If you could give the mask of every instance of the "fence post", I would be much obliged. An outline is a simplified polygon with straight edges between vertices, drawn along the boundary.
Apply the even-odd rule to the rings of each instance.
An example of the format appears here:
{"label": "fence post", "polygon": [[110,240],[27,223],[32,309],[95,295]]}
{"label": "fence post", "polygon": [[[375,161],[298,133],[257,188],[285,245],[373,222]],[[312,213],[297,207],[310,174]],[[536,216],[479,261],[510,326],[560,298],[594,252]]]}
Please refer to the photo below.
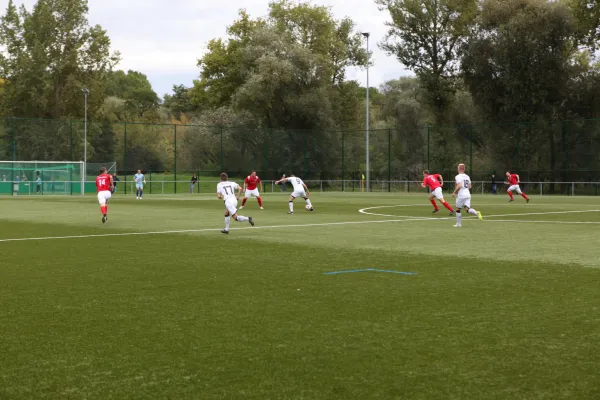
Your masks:
{"label": "fence post", "polygon": [[174,192],[176,195],[177,191],[177,126],[178,125],[174,124],[174,173]]}
{"label": "fence post", "polygon": [[123,156],[124,180],[124,193],[126,196],[127,192],[127,166],[126,162],[127,136],[127,122],[124,122],[124,149]]}
{"label": "fence post", "polygon": [[391,128],[389,128],[388,131],[388,192],[391,192]]}
{"label": "fence post", "polygon": [[73,161],[73,121],[71,118],[69,121],[69,148],[70,156],[69,160],[72,161]]}
{"label": "fence post", "polygon": [[430,127],[428,124],[427,129],[427,169],[430,170]]}
{"label": "fence post", "polygon": [[268,160],[269,146],[268,148],[269,140],[271,138],[266,138],[268,139],[264,141],[263,156],[263,170],[265,175],[267,174],[268,168]]}
{"label": "fence post", "polygon": [[516,153],[517,157],[516,164],[516,170],[518,171],[520,168],[520,145],[520,125],[518,125],[517,128],[517,140]]}
{"label": "fence post", "polygon": [[[12,140],[12,160],[15,161],[17,160],[17,156],[16,154],[17,148],[15,131],[14,122],[14,118],[10,118],[10,128]],[[13,173],[13,177],[12,181],[14,182],[14,170]]]}
{"label": "fence post", "polygon": [[[69,122],[69,160],[73,162],[73,128],[72,119],[70,119]],[[69,180],[71,181],[69,184],[70,190],[70,194],[72,197],[73,193],[73,189],[72,180],[73,180],[72,175],[72,170],[70,168]],[[66,186],[65,188],[65,193],[66,191]]]}
{"label": "fence post", "polygon": [[152,194],[152,172],[150,169],[149,173],[150,187],[150,194]]}
{"label": "fence post", "polygon": [[221,126],[220,129],[220,160],[221,172],[224,172],[224,164],[223,145],[223,126]]}
{"label": "fence post", "polygon": [[306,173],[307,153],[307,131],[305,131],[303,136],[304,140],[303,153],[303,176],[306,177]]}
{"label": "fence post", "polygon": [[199,195],[200,191],[200,170],[198,170],[197,173],[198,180],[197,181],[197,192]]}
{"label": "fence post", "polygon": [[343,193],[344,191],[344,132],[342,129],[342,140],[341,145],[342,143],[341,156],[341,163],[342,161],[341,170],[342,190]]}
{"label": "fence post", "polygon": [[[568,179],[572,181],[571,170],[570,150],[571,146],[571,130],[569,127],[568,122],[564,121],[562,122],[567,125],[567,154],[567,169]],[[573,194],[574,196],[574,191]]]}
{"label": "fence post", "polygon": [[472,170],[473,166],[472,157],[472,152],[473,132],[473,127],[474,126],[470,125],[469,136],[469,154],[470,152],[469,164],[470,168],[469,169],[469,176],[472,177],[473,175]]}

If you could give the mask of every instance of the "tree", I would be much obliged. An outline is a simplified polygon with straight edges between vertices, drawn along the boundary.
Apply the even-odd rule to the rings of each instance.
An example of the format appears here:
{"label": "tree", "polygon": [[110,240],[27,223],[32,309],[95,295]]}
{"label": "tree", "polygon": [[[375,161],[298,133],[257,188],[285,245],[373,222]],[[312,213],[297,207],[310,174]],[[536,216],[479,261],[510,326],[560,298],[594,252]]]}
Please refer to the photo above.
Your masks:
{"label": "tree", "polygon": [[576,35],[577,43],[588,47],[594,50],[597,48],[599,42],[600,32],[600,3],[596,0],[562,0],[570,9],[576,21]]}
{"label": "tree", "polygon": [[558,156],[561,148],[567,148],[565,126],[559,119],[564,119],[571,114],[567,107],[571,89],[578,80],[583,79],[581,60],[577,61],[577,48],[572,44],[577,32],[570,10],[561,3],[549,3],[543,0],[489,0],[484,3],[477,27],[465,48],[462,66],[467,87],[487,119],[499,123],[505,121],[529,121],[524,125],[499,125],[494,135],[490,135],[488,140],[496,149],[497,164],[502,167],[519,166],[534,169],[541,165],[550,170],[550,179],[554,180],[554,173],[558,168]]}
{"label": "tree", "polygon": [[240,19],[228,28],[228,40],[214,40],[209,43],[209,50],[200,61],[201,76],[189,93],[192,103],[203,110],[230,107],[233,114],[247,114],[261,129],[240,138],[244,150],[271,159],[291,170],[299,171],[320,170],[335,173],[336,168],[329,164],[339,159],[339,135],[331,130],[357,126],[361,100],[357,95],[356,85],[345,81],[345,71],[350,66],[365,66],[367,55],[361,45],[361,35],[354,31],[354,25],[350,19],[335,20],[329,9],[306,3],[293,3],[289,1],[277,1],[270,4],[270,11],[268,17],[252,20],[244,11],[240,11]]}
{"label": "tree", "polygon": [[437,125],[444,122],[444,114],[455,88],[455,78],[459,69],[461,45],[466,38],[477,12],[477,0],[375,0],[382,10],[388,10],[392,21],[385,24],[390,28],[380,47],[395,57],[409,69],[415,72],[425,90],[427,104],[433,109]]}
{"label": "tree", "polygon": [[[214,108],[232,105],[260,113],[260,120],[268,126],[286,126],[294,128],[308,128],[310,119],[300,115],[308,109],[301,109],[295,124],[289,118],[295,118],[290,108],[291,103],[307,105],[308,97],[300,92],[310,92],[313,99],[324,99],[345,81],[345,69],[350,66],[366,65],[366,54],[361,45],[360,34],[353,32],[353,22],[348,19],[336,21],[327,8],[304,3],[297,4],[284,0],[271,3],[269,16],[265,19],[252,20],[244,11],[240,11],[240,19],[228,28],[229,39],[225,41],[219,39],[210,41],[208,51],[199,62],[201,69],[201,78],[189,93],[193,103]],[[282,104],[279,95],[288,89],[288,104]],[[277,73],[269,78],[269,73]],[[324,100],[324,109],[328,101]]]}
{"label": "tree", "polygon": [[[88,12],[87,0],[39,0],[29,12],[23,5],[20,9],[10,0],[6,12],[0,20],[0,45],[5,51],[0,54],[0,75],[5,79],[4,94],[0,100],[0,111],[3,116],[59,119],[73,117],[82,118],[84,113],[82,88],[88,88],[90,92],[88,103],[89,115],[94,115],[103,102],[107,74],[119,60],[119,54],[110,52],[110,41],[105,31],[99,26],[89,26],[86,16]],[[14,123],[11,131],[16,144],[18,157],[24,159],[68,159],[70,155],[68,140],[68,124],[57,121],[40,127],[38,122],[20,123],[17,130]],[[73,138],[78,143],[80,138]]]}
{"label": "tree", "polygon": [[193,112],[196,108],[192,103],[189,94],[190,89],[185,87],[182,85],[173,85],[173,94],[165,94],[164,98],[163,105],[177,120],[181,119],[182,114]]}
{"label": "tree", "polygon": [[115,97],[125,100],[125,108],[134,116],[136,120],[148,115],[147,113],[153,111],[158,107],[159,99],[156,93],[153,89],[145,74],[137,71],[130,70],[126,73],[120,70],[119,71],[109,72],[105,92],[106,96]]}
{"label": "tree", "polygon": [[102,103],[106,75],[119,60],[119,54],[110,52],[110,40],[105,32],[99,25],[89,26],[86,16],[88,9],[87,0],[38,0],[30,13],[23,5],[18,11],[12,0],[10,0],[7,9],[0,22],[0,45],[7,50],[0,57],[0,74],[7,80],[2,105],[3,115],[52,118],[58,118],[83,115],[81,88],[90,88],[89,106],[90,114],[94,113]]}
{"label": "tree", "polygon": [[209,41],[205,55],[197,62],[201,70],[200,79],[194,81],[194,85],[189,94],[191,101],[198,109],[217,108],[229,105],[233,94],[239,85],[243,84],[243,78],[240,74],[240,61],[236,53],[249,42],[255,29],[264,26],[265,22],[260,19],[253,21],[245,11],[241,9],[239,13],[240,19],[226,30],[230,38],[226,41],[219,38]]}

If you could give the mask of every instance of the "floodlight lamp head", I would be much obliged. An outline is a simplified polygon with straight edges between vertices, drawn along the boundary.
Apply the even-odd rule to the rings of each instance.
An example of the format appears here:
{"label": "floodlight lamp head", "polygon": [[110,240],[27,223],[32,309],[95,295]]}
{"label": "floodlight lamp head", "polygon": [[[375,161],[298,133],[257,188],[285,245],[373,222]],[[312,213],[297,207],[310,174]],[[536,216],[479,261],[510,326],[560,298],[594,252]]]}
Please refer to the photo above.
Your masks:
{"label": "floodlight lamp head", "polygon": [[365,38],[369,38],[370,34],[369,32],[362,32],[362,34]]}

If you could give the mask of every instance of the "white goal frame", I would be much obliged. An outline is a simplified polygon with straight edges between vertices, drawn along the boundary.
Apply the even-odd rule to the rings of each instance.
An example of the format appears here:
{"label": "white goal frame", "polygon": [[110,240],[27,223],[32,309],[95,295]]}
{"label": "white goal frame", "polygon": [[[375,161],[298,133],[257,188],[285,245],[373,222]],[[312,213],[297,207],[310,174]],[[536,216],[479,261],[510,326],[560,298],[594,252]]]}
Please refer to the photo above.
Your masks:
{"label": "white goal frame", "polygon": [[[77,183],[81,185],[81,189],[80,194],[83,196],[85,193],[85,163],[82,161],[42,161],[38,160],[32,161],[28,161],[16,160],[12,161],[4,160],[0,160],[0,169],[5,165],[12,165],[16,164],[25,165],[29,166],[35,170],[37,170],[39,164],[39,169],[43,169],[49,165],[58,164],[68,164],[79,167],[74,170],[78,170],[80,175],[80,179],[76,181],[68,181],[70,184]],[[11,166],[12,170],[13,166]]]}

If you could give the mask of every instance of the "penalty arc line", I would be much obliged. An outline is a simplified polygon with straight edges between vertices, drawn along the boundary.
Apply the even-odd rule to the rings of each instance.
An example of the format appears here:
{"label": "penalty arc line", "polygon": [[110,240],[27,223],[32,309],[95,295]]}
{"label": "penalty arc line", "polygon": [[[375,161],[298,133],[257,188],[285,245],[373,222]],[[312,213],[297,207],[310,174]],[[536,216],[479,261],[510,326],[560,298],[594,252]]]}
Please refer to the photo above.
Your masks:
{"label": "penalty arc line", "polygon": [[[581,213],[592,212],[600,212],[600,210],[573,210],[569,211],[544,212],[528,213],[499,214],[485,216],[484,214],[484,218],[491,218],[513,216],[525,216],[538,215],[561,214]],[[432,217],[421,217],[399,216],[395,215],[372,213],[364,211],[374,209],[385,207],[393,207],[391,206],[383,206],[381,207],[372,207],[360,209],[359,212],[366,215],[383,216],[388,217],[409,218],[425,218],[435,220],[453,219],[455,217],[444,217],[440,218]]]}

